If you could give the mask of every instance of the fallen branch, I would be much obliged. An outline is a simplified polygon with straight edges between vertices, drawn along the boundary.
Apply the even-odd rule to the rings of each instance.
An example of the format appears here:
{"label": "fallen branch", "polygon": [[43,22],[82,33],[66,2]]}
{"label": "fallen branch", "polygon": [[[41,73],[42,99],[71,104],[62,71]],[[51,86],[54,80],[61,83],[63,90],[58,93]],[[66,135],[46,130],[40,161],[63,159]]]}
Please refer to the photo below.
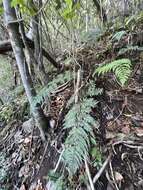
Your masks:
{"label": "fallen branch", "polygon": [[[4,54],[10,51],[12,51],[12,48],[10,40],[4,40],[6,41],[1,41],[0,44],[0,54]],[[62,67],[62,65],[56,62],[48,52],[43,48],[42,49],[42,53],[45,58],[52,64],[53,64],[54,67],[61,69]],[[34,49],[34,42],[31,40],[27,38],[26,39],[27,43],[31,49]],[[23,46],[24,48],[24,43]]]}

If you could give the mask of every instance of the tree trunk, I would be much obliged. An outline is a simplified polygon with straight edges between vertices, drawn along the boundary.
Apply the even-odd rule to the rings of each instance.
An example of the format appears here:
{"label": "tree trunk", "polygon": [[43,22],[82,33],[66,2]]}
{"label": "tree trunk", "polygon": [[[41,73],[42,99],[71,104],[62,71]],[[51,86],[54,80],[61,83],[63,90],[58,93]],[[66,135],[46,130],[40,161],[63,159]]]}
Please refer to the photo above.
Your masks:
{"label": "tree trunk", "polygon": [[104,9],[100,3],[100,1],[98,0],[93,0],[93,2],[97,9],[98,14],[100,18],[103,22],[104,23],[108,22],[107,21],[107,17],[106,13]]}
{"label": "tree trunk", "polygon": [[[40,15],[37,15],[33,17],[32,22],[33,20],[32,25],[33,31],[34,43],[34,47],[35,53],[34,51],[35,60],[37,60],[37,65],[36,65],[39,72],[39,76],[41,81],[44,86],[45,83],[46,85],[48,81],[47,78],[48,80],[47,74],[45,70],[45,68],[43,62],[42,47],[42,43],[40,33],[41,35],[41,25],[39,19]],[[40,24],[40,28],[39,26]]]}
{"label": "tree trunk", "polygon": [[29,101],[33,117],[34,117],[36,125],[39,127],[41,134],[42,139],[45,140],[45,131],[47,131],[46,127],[47,125],[47,120],[44,114],[42,109],[41,109],[40,105],[33,105],[33,99],[35,95],[36,97],[36,92],[33,87],[32,82],[27,65],[25,56],[23,48],[23,44],[19,31],[19,26],[14,8],[11,8],[11,0],[3,0],[4,12],[5,20],[8,30],[12,47],[16,60],[17,64],[21,77],[26,93],[28,100]]}

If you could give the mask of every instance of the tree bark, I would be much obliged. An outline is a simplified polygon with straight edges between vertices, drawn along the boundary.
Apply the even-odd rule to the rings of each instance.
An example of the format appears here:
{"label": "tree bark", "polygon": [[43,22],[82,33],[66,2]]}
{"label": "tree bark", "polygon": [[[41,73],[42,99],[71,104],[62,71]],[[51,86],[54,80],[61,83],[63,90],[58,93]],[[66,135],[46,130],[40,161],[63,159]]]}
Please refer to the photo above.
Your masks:
{"label": "tree bark", "polygon": [[11,0],[3,0],[4,11],[5,21],[7,26],[11,44],[16,60],[17,65],[20,73],[23,84],[28,100],[29,101],[33,117],[34,117],[36,125],[39,127],[41,134],[42,139],[45,141],[45,133],[47,130],[46,128],[47,124],[47,120],[39,104],[35,105],[33,105],[33,99],[36,95],[36,92],[33,87],[32,82],[27,65],[25,56],[23,48],[23,44],[19,31],[19,26],[17,22],[16,23],[17,18],[16,16],[15,9],[13,8],[11,8]]}

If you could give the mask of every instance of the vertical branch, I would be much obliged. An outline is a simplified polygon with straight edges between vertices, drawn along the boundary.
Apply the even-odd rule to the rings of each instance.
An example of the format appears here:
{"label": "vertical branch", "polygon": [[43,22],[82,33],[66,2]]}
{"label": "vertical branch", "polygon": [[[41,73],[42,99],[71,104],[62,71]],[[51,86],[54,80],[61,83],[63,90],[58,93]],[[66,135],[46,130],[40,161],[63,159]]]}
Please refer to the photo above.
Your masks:
{"label": "vertical branch", "polygon": [[[104,24],[105,23],[107,22],[107,17],[106,12],[103,7],[101,3],[101,0],[93,0],[93,2],[97,9],[98,14],[101,20],[102,18]],[[99,3],[99,1],[100,1],[100,2]],[[101,15],[102,15],[102,16],[101,17]]]}

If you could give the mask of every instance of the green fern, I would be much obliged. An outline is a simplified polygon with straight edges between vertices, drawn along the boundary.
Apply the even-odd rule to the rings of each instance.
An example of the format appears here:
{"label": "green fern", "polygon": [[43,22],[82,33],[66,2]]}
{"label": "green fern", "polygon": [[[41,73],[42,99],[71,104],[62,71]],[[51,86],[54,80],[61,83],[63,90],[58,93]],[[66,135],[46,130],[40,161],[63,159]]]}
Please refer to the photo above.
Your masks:
{"label": "green fern", "polygon": [[121,85],[122,86],[124,86],[128,79],[129,79],[132,69],[131,70],[132,65],[130,60],[128,59],[118,59],[120,60],[116,60],[110,63],[99,66],[95,71],[93,75],[95,75],[97,73],[99,75],[103,75],[109,72],[113,72],[115,75],[118,81]]}
{"label": "green fern", "polygon": [[33,105],[37,104],[38,103],[42,103],[46,97],[50,97],[51,93],[53,93],[58,87],[60,85],[64,84],[66,82],[70,81],[72,77],[71,76],[70,71],[65,72],[64,74],[60,74],[54,79],[52,80],[54,81],[49,82],[47,86],[40,90],[40,91],[36,97],[34,97],[33,101]]}
{"label": "green fern", "polygon": [[115,33],[112,38],[113,41],[116,40],[119,42],[122,38],[123,36],[127,34],[126,31],[120,31],[116,33]]}
{"label": "green fern", "polygon": [[123,48],[119,50],[118,55],[121,55],[131,51],[143,51],[143,47],[135,46],[128,46],[125,48]]}
{"label": "green fern", "polygon": [[91,97],[101,95],[103,93],[103,89],[101,88],[97,88],[96,85],[96,79],[94,80],[90,80],[87,86],[88,86],[88,88],[86,92],[86,96],[88,97],[89,95]]}
{"label": "green fern", "polygon": [[54,171],[50,171],[48,174],[48,179],[50,183],[49,184],[48,189],[57,190],[66,190],[67,188],[67,184],[66,186],[67,182],[65,178],[64,175],[60,174],[62,173],[56,173],[58,172],[55,173]]}
{"label": "green fern", "polygon": [[72,108],[67,114],[65,118],[64,124],[64,128],[67,129],[67,128],[71,128],[69,135],[66,140],[65,143],[65,149],[63,155],[63,161],[67,167],[68,170],[71,175],[75,174],[78,169],[82,166],[84,158],[88,158],[91,140],[94,140],[93,126],[98,126],[98,124],[90,114],[92,107],[94,107],[97,105],[97,101],[91,98],[87,99],[84,99],[81,103],[75,104]]}

